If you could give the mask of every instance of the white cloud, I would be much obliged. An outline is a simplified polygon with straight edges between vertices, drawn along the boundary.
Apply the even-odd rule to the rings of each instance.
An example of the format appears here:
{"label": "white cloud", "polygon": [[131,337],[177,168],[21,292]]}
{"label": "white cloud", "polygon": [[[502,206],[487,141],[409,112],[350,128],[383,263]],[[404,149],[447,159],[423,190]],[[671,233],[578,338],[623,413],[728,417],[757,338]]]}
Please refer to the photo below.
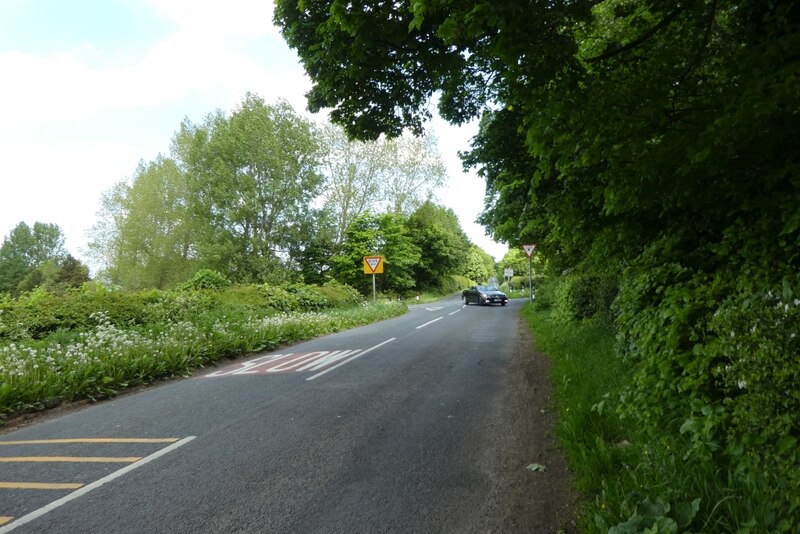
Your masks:
{"label": "white cloud", "polygon": [[448,173],[448,182],[436,192],[443,204],[453,209],[458,217],[462,227],[472,242],[500,261],[508,250],[508,246],[494,241],[486,235],[484,227],[475,222],[484,208],[485,182],[472,170],[465,172],[457,152],[470,150],[470,141],[478,132],[478,121],[476,120],[459,127],[451,125],[436,115],[430,126],[437,135],[438,146]]}
{"label": "white cloud", "polygon": [[0,239],[22,220],[31,226],[35,221],[58,224],[66,236],[66,248],[74,255],[79,255],[86,242],[86,232],[95,222],[99,204],[100,194],[116,182],[132,174],[140,157],[140,147],[113,142],[84,141],[38,142],[34,139],[27,138],[18,140],[5,140],[3,147],[6,151],[2,164],[2,199],[0,203]]}
{"label": "white cloud", "polygon": [[0,85],[0,112],[4,120],[0,126],[0,132],[7,129],[34,126],[53,120],[67,120],[86,116],[90,111],[103,108],[102,101],[97,98],[104,93],[99,84],[107,85],[98,75],[74,56],[66,54],[59,54],[48,57],[43,57],[17,52],[2,52],[0,56],[0,72],[3,72],[6,82]]}
{"label": "white cloud", "polygon": [[[197,122],[214,109],[231,110],[248,90],[262,96],[268,103],[283,97],[300,113],[305,113],[305,96],[311,85],[294,53],[286,47],[272,23],[273,3],[268,0],[229,0],[223,2],[200,0],[140,0],[174,25],[174,31],[143,49],[125,50],[125,60],[110,65],[102,43],[79,43],[57,54],[40,55],[0,49],[0,70],[4,77],[0,92],[0,239],[22,220],[31,223],[38,221],[60,224],[67,237],[67,248],[75,255],[86,245],[85,231],[95,223],[99,197],[117,181],[132,174],[138,161],[169,150],[168,140],[184,115]],[[499,259],[506,248],[491,241],[474,221],[482,209],[483,183],[474,173],[464,174],[456,153],[467,148],[475,126],[457,129],[437,119],[434,124],[451,181],[439,194],[445,204],[453,208],[471,239]],[[174,124],[142,119],[145,114],[179,117]],[[70,126],[81,133],[69,139]]]}
{"label": "white cloud", "polygon": [[277,35],[277,29],[272,25],[273,5],[270,0],[228,0],[224,2],[204,0],[146,0],[148,4],[164,17],[176,23],[182,30],[206,36],[240,36],[252,38],[264,36],[271,33]]}
{"label": "white cloud", "polygon": [[[100,194],[134,171],[137,161],[154,157],[158,151],[168,152],[168,143],[154,149],[153,138],[167,139],[172,132],[143,130],[138,115],[147,110],[169,109],[174,114],[200,120],[192,106],[203,106],[202,115],[218,108],[231,109],[248,90],[262,94],[269,102],[283,96],[301,112],[305,104],[303,95],[311,85],[299,65],[278,73],[266,62],[247,54],[246,45],[259,38],[278,47],[277,53],[290,54],[271,26],[272,2],[235,0],[220,11],[218,2],[149,2],[159,13],[175,22],[175,32],[131,56],[128,63],[109,66],[97,61],[104,51],[95,44],[78,44],[68,52],[42,56],[14,51],[0,51],[0,68],[5,81],[0,86],[0,183],[0,239],[20,221],[57,223],[66,232],[68,248],[74,253],[85,246],[85,230],[94,223]],[[107,122],[112,115],[127,142],[109,138]],[[84,138],[63,139],[72,123]],[[62,135],[50,135],[54,128]]]}
{"label": "white cloud", "polygon": [[304,108],[302,96],[311,86],[299,66],[288,72],[275,73],[270,67],[268,58],[252,58],[244,49],[251,39],[263,38],[274,42],[274,47],[284,54],[288,52],[271,23],[272,3],[267,1],[228,0],[224,5],[218,2],[170,1],[147,0],[149,4],[177,25],[176,31],[147,50],[131,64],[109,67],[94,67],[95,45],[80,44],[73,51],[44,56],[12,51],[0,52],[0,72],[4,73],[5,83],[0,84],[0,132],[33,127],[53,121],[87,120],[109,111],[157,107],[194,94],[204,95],[216,90],[231,94],[238,100],[248,90],[259,92],[269,99],[281,96]]}

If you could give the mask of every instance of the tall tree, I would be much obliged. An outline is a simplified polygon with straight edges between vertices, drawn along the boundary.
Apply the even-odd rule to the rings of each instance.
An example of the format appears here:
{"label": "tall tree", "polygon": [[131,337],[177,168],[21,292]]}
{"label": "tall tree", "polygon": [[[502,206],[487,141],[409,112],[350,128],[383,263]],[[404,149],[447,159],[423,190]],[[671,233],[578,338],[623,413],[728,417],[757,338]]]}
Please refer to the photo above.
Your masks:
{"label": "tall tree", "polygon": [[437,145],[436,138],[431,134],[418,138],[404,136],[394,139],[381,138],[366,142],[348,139],[343,128],[328,125],[322,131],[324,171],[326,181],[324,194],[325,206],[336,220],[335,242],[340,242],[346,229],[354,218],[368,211],[375,213],[390,211],[400,214],[409,214],[430,199],[435,189],[445,183],[446,173]]}
{"label": "tall tree", "polygon": [[199,235],[198,253],[206,266],[216,269],[235,281],[264,281],[281,274],[290,249],[310,237],[308,223],[312,215],[311,201],[319,194],[322,180],[317,170],[319,163],[319,149],[312,125],[295,113],[287,102],[269,105],[256,95],[248,94],[229,117],[221,113],[212,114],[199,126],[185,120],[173,143],[173,149],[189,177],[194,215],[207,222],[206,231]]}
{"label": "tall tree", "polygon": [[29,270],[25,277],[20,281],[16,288],[16,293],[23,293],[41,287],[52,293],[59,294],[70,288],[78,288],[85,282],[90,282],[89,267],[68,253],[61,261],[49,260],[42,264]]}
{"label": "tall tree", "polygon": [[407,217],[401,214],[387,213],[379,217],[380,228],[379,245],[379,253],[384,256],[384,273],[381,286],[384,290],[402,294],[406,294],[418,288],[414,270],[421,258],[422,252],[418,244],[414,240],[407,226]]}
{"label": "tall tree", "polygon": [[332,275],[337,281],[345,283],[359,289],[363,294],[367,294],[371,289],[371,283],[363,273],[363,257],[380,254],[381,244],[379,219],[368,212],[355,218],[348,227],[345,233],[345,238],[337,254],[330,258]]}
{"label": "tall tree", "polygon": [[202,227],[189,208],[190,196],[187,177],[172,159],[161,156],[147,164],[141,161],[130,183],[121,181],[102,197],[101,220],[94,226],[89,247],[94,257],[105,265],[105,270],[111,281],[128,289],[155,288],[168,288],[190,276],[196,264],[196,235]]}
{"label": "tall tree", "polygon": [[462,274],[470,247],[469,239],[463,231],[453,210],[428,201],[421,205],[409,218],[407,223],[412,239],[422,252],[419,262],[414,266],[414,275],[420,289],[434,289],[440,286],[443,277],[449,274]]}
{"label": "tall tree", "polygon": [[499,269],[511,269],[514,273],[514,275],[528,275],[528,257],[520,248],[513,248],[508,250],[499,263]]}
{"label": "tall tree", "polygon": [[325,210],[318,210],[313,223],[314,230],[310,238],[306,241],[293,253],[293,257],[297,262],[303,281],[308,284],[315,284],[320,285],[331,280],[331,259],[340,251],[345,235],[338,236],[338,221],[334,221],[329,211]]}
{"label": "tall tree", "polygon": [[495,263],[494,258],[478,246],[473,244],[468,251],[466,262],[463,271],[464,276],[481,283],[485,283],[493,276],[495,276]]}
{"label": "tall tree", "polygon": [[383,141],[385,145],[387,171],[384,176],[381,191],[385,210],[400,214],[409,214],[431,198],[434,190],[443,184],[446,178],[446,171],[437,147],[437,141],[433,134],[428,134],[418,138],[408,135]]}
{"label": "tall tree", "polygon": [[58,289],[76,288],[80,287],[84,283],[90,281],[89,270],[88,266],[79,260],[75,258],[70,254],[68,254],[59,264],[58,269],[53,278],[53,286]]}
{"label": "tall tree", "polygon": [[381,197],[381,192],[387,169],[387,147],[385,143],[352,141],[348,139],[343,129],[333,125],[327,125],[321,129],[323,172],[326,177],[324,196],[326,209],[330,212],[335,224],[333,240],[336,244],[341,242],[348,227],[355,218],[370,210],[374,210]]}
{"label": "tall tree", "polygon": [[37,222],[31,228],[24,222],[20,222],[5,238],[0,248],[0,291],[16,291],[18,284],[33,270],[49,262],[59,262],[66,254],[64,247],[64,237],[59,225]]}

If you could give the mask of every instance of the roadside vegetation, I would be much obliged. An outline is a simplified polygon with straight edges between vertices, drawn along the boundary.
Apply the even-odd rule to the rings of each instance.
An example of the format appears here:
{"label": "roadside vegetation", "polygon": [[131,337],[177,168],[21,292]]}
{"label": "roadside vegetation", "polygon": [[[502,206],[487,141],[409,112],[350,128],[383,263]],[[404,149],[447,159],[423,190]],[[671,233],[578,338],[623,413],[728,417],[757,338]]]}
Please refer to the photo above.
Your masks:
{"label": "roadside vegetation", "polygon": [[43,289],[14,298],[0,298],[0,423],[14,414],[53,407],[65,401],[107,398],[126,388],[165,378],[190,374],[199,368],[245,353],[266,350],[399,315],[408,310],[404,303],[382,299],[376,303],[368,302],[352,287],[334,283],[318,286],[297,284],[278,287],[261,284],[215,287],[222,278],[218,273],[203,271],[177,291],[152,290],[133,292],[111,291],[93,283],[57,296]]}
{"label": "roadside vegetation", "polygon": [[[626,340],[610,315],[592,311],[600,294],[581,296],[568,275],[545,285],[533,305],[526,305],[523,312],[534,335],[536,346],[553,360],[552,377],[557,390],[556,403],[559,413],[558,435],[585,499],[579,521],[582,532],[621,534],[647,532],[795,532],[800,520],[798,485],[799,461],[796,440],[787,429],[797,414],[787,413],[773,421],[759,418],[773,401],[766,394],[750,401],[747,410],[732,396],[716,404],[695,396],[661,373],[641,369],[619,346]],[[784,330],[787,320],[798,320],[800,302],[773,304],[761,307],[763,326],[775,342],[792,338],[791,330]],[[731,325],[725,337],[752,339],[753,332]],[[641,399],[662,388],[670,392],[660,394],[665,405],[656,406]],[[762,359],[770,348],[762,339],[760,346],[750,345],[750,356]],[[683,419],[675,409],[685,403],[692,407]],[[740,434],[739,425],[745,425],[754,433]],[[643,380],[652,391],[641,391]],[[641,424],[653,420],[653,426]]]}

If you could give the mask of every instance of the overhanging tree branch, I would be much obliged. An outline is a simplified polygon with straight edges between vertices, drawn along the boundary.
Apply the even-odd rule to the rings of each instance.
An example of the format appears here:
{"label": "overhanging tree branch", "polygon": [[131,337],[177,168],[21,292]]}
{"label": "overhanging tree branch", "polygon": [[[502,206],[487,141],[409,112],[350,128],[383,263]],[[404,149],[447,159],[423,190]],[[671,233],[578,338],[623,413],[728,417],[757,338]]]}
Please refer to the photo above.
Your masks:
{"label": "overhanging tree branch", "polygon": [[635,48],[647,41],[662,29],[670,24],[680,15],[689,9],[697,0],[689,0],[674,10],[658,23],[652,27],[642,35],[625,45],[584,60],[587,63],[594,63],[606,60],[614,56]]}

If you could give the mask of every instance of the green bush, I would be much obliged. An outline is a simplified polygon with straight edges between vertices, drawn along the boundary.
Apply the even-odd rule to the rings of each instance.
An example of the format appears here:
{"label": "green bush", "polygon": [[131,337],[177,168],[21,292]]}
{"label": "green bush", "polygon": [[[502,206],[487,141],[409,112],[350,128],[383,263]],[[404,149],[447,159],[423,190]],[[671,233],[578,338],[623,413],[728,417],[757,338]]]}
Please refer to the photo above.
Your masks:
{"label": "green bush", "polygon": [[90,297],[84,297],[90,305],[85,310],[91,314],[92,304],[94,311],[101,311],[107,315],[109,322],[118,326],[133,325],[146,325],[184,321],[189,321],[201,315],[217,311],[225,306],[222,292],[210,290],[169,291],[153,290],[135,292],[119,291],[112,292],[115,301],[125,303],[124,308],[127,312],[127,316],[120,313],[120,306],[108,307],[108,298]]}
{"label": "green bush", "polygon": [[216,290],[221,290],[231,285],[230,281],[222,274],[214,270],[208,269],[200,269],[194,274],[192,278],[185,282],[178,285],[177,289],[182,290],[197,290],[201,289]]}
{"label": "green bush", "polygon": [[542,280],[533,282],[537,303],[539,308],[553,307],[555,319],[565,324],[575,320],[597,317],[610,323],[613,319],[611,307],[618,290],[616,279],[609,276],[602,276],[571,272],[558,277],[552,277],[546,281]]}
{"label": "green bush", "polygon": [[618,290],[618,285],[616,279],[606,276],[601,276],[594,274],[576,276],[571,286],[569,295],[570,305],[574,318],[579,320],[599,315],[602,318],[611,318],[611,306]]}
{"label": "green bush", "polygon": [[360,304],[364,302],[364,298],[358,290],[351,286],[334,281],[328,281],[323,286],[316,288],[320,293],[325,296],[333,307],[345,307]]}
{"label": "green bush", "polygon": [[318,311],[330,307],[331,303],[327,296],[314,287],[309,285],[301,284],[293,284],[286,287],[286,291],[295,297],[301,310],[308,311]]}
{"label": "green bush", "polygon": [[458,283],[458,288],[459,290],[474,286],[477,283],[473,280],[465,276],[455,275],[455,274],[450,276]]}
{"label": "green bush", "polygon": [[510,286],[517,290],[523,288],[528,288],[529,283],[529,279],[526,273],[524,276],[520,275],[516,275],[512,277],[509,281]]}
{"label": "green bush", "polygon": [[[588,470],[585,479],[597,481],[587,489],[597,493],[584,527],[586,532],[639,532],[656,527],[678,532],[794,532],[800,524],[800,395],[800,275],[793,271],[769,283],[767,276],[739,275],[737,270],[705,270],[691,264],[665,260],[661,251],[653,248],[626,269],[619,289],[614,277],[571,272],[536,285],[536,313],[547,313],[547,322],[566,337],[582,337],[588,325],[608,325],[605,308],[612,299],[617,341],[615,354],[606,356],[607,366],[622,371],[589,412],[586,402],[571,402],[569,413],[586,412],[575,428],[592,429],[587,422],[602,414],[611,433],[595,439],[577,432],[563,435],[569,452]],[[591,349],[588,344],[567,349],[563,356],[583,367]],[[566,372],[564,377],[573,393],[580,387],[578,370]],[[625,458],[626,465],[607,470],[606,458]],[[625,442],[624,456],[615,446]],[[576,419],[561,412],[563,421]],[[558,347],[546,347],[557,355]]]}
{"label": "green bush", "polygon": [[[239,317],[272,315],[279,312],[312,311],[333,307],[351,306],[363,302],[361,295],[352,287],[329,282],[325,287],[304,286],[288,286],[284,289],[267,285],[238,285],[220,289],[186,289],[170,292],[151,290],[135,292],[109,290],[99,286],[87,286],[86,290],[71,290],[59,295],[49,293],[41,287],[16,299],[7,296],[0,298],[0,340],[16,341],[30,339],[43,339],[58,330],[83,331],[97,326],[91,315],[99,311],[103,312],[108,322],[119,327],[189,321],[208,314],[220,314]],[[204,281],[213,278],[203,276]]]}
{"label": "green bush", "polygon": [[262,296],[265,300],[265,304],[271,308],[278,311],[287,312],[299,309],[299,303],[296,297],[284,289],[265,284],[257,286],[257,287]]}
{"label": "green bush", "polygon": [[619,413],[628,427],[635,428],[649,457],[639,467],[640,479],[652,479],[645,492],[625,503],[631,511],[641,499],[685,504],[701,498],[695,528],[711,531],[795,532],[800,524],[800,455],[797,451],[800,438],[800,340],[800,276],[796,272],[770,284],[752,275],[734,277],[726,270],[710,272],[676,261],[664,262],[656,249],[644,254],[642,264],[632,266],[625,275],[616,303],[621,353],[633,372],[632,380],[620,393]]}
{"label": "green bush", "polygon": [[475,285],[470,279],[464,276],[456,275],[449,275],[441,278],[441,286],[442,290],[445,294],[449,294],[457,292],[472,285]]}
{"label": "green bush", "polygon": [[144,324],[151,320],[147,310],[149,303],[153,301],[153,293],[136,293],[105,291],[93,292],[69,291],[62,295],[54,295],[39,287],[34,291],[23,295],[15,301],[5,301],[0,325],[0,339],[41,339],[57,329],[82,330],[95,326],[95,322],[91,319],[91,315],[98,311],[103,311],[111,323],[118,325]]}
{"label": "green bush", "polygon": [[245,313],[257,315],[268,315],[273,314],[277,311],[282,311],[283,307],[277,309],[273,306],[269,297],[259,286],[248,284],[242,285],[233,285],[221,291],[207,291],[202,293],[212,293],[219,299],[220,305],[226,309],[228,313],[232,313],[236,310],[241,313]]}

